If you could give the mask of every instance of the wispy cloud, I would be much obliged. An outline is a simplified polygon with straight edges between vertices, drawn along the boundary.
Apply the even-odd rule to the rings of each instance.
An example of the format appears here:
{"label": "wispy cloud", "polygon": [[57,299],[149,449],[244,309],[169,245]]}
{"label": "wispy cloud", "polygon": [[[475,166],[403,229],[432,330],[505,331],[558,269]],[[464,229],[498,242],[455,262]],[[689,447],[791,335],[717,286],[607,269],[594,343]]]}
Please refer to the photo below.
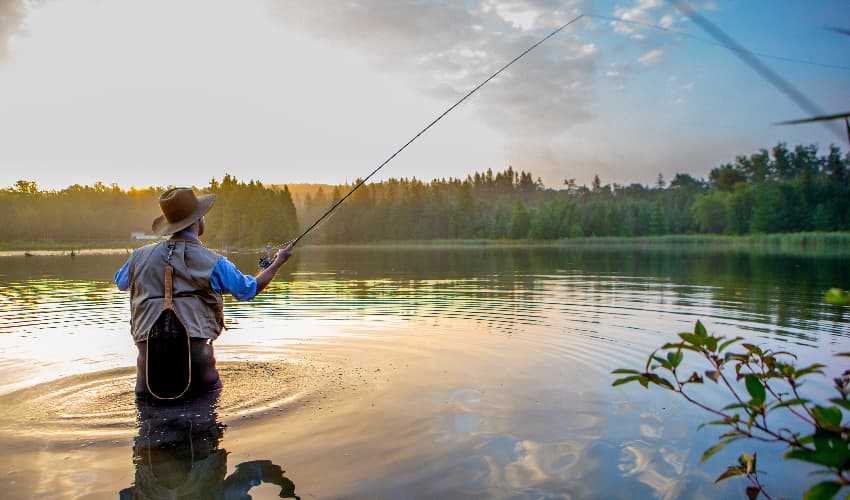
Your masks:
{"label": "wispy cloud", "polygon": [[663,58],[664,52],[659,49],[653,49],[641,55],[638,59],[639,62],[644,65],[647,66],[658,64]]}
{"label": "wispy cloud", "polygon": [[624,78],[634,73],[634,69],[631,64],[625,63],[610,63],[606,72],[606,76],[613,78]]}
{"label": "wispy cloud", "polygon": [[25,20],[29,3],[24,0],[2,0],[0,3],[0,63],[8,56],[8,42],[12,36],[23,32]]}
{"label": "wispy cloud", "polygon": [[[661,0],[637,0],[632,6],[617,6],[614,10],[614,16],[630,21],[647,24],[654,24],[654,18],[651,12],[662,5]],[[636,29],[634,25],[617,21],[612,21],[611,24],[617,33],[629,34],[633,33]]]}
{"label": "wispy cloud", "polygon": [[[544,0],[470,1],[363,0],[355,3],[296,1],[271,2],[271,8],[288,27],[343,44],[368,55],[377,67],[384,70],[401,71],[421,90],[450,100],[461,95],[536,41],[548,31],[578,15],[585,6],[583,0],[561,1]],[[562,130],[592,118],[589,106],[594,94],[594,76],[600,52],[599,46],[582,39],[576,26],[559,34],[491,83],[486,91],[476,97],[476,106],[490,125],[504,132],[533,134]]]}

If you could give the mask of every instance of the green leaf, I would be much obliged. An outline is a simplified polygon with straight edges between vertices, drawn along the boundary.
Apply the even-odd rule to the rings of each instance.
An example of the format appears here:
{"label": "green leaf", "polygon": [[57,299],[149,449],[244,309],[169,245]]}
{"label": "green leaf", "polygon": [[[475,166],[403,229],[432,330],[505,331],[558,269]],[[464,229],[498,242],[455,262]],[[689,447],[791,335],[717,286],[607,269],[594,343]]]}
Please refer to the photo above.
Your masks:
{"label": "green leaf", "polygon": [[641,373],[640,372],[636,370],[626,369],[617,369],[613,371],[612,370],[611,374],[631,374],[638,375]]}
{"label": "green leaf", "polygon": [[718,350],[721,351],[725,350],[727,347],[738,341],[742,340],[742,338],[740,337],[735,337],[735,338],[725,341],[721,343]]}
{"label": "green leaf", "polygon": [[845,306],[850,305],[850,294],[838,288],[830,288],[825,294],[824,298],[825,302],[831,305],[838,306]]}
{"label": "green leaf", "polygon": [[842,467],[850,457],[850,451],[847,444],[839,435],[819,431],[814,434],[815,453],[801,449],[793,449],[782,456],[787,459],[799,460],[832,468]]}
{"label": "green leaf", "polygon": [[825,367],[825,365],[816,363],[808,367],[801,369],[796,370],[796,376],[799,377],[811,373],[818,373],[822,374],[823,373],[821,369]]}
{"label": "green leaf", "polygon": [[697,346],[702,346],[704,343],[704,338],[699,337],[698,335],[687,333],[680,333],[679,336],[684,341],[689,344]]}
{"label": "green leaf", "polygon": [[666,388],[670,390],[674,390],[673,385],[669,381],[658,375],[654,373],[646,373],[642,374],[649,379],[649,381],[655,384]]}
{"label": "green leaf", "polygon": [[778,351],[773,353],[773,357],[775,358],[779,356],[787,356],[793,359],[797,359],[796,355],[790,352],[786,351]]}
{"label": "green leaf", "polygon": [[729,439],[720,442],[705,451],[702,455],[700,459],[700,464],[706,460],[715,454],[726,446],[737,439]]}
{"label": "green leaf", "polygon": [[657,349],[651,353],[646,362],[644,371],[647,372],[650,370],[650,366],[652,361],[655,357],[655,353],[656,354],[658,350]]}
{"label": "green leaf", "polygon": [[842,407],[848,410],[850,410],[850,400],[839,398],[833,398],[829,400],[829,401]]}
{"label": "green leaf", "polygon": [[704,427],[718,425],[727,425],[728,423],[727,421],[723,420],[717,420],[713,421],[705,422],[699,425],[697,429],[698,431],[702,429]]}
{"label": "green leaf", "polygon": [[[694,352],[700,353],[702,352],[699,347],[689,344],[682,342],[684,343],[672,344],[665,344],[665,346],[669,346],[674,347],[685,350],[693,351]],[[689,335],[691,334],[686,334]],[[664,347],[667,348],[669,347]]]}
{"label": "green leaf", "polygon": [[704,326],[701,322],[702,321],[697,320],[694,330],[694,334],[698,336],[703,338],[707,337],[707,332]]}
{"label": "green leaf", "polygon": [[797,406],[809,403],[809,400],[804,399],[800,398],[794,398],[796,399],[791,399],[783,401],[774,405],[773,407],[774,409],[793,406]]}
{"label": "green leaf", "polygon": [[746,354],[742,354],[729,352],[725,354],[725,361],[735,360],[736,361],[744,362],[748,360],[748,356]]}
{"label": "green leaf", "polygon": [[672,365],[665,359],[660,356],[656,355],[652,356],[652,358],[659,363],[661,367],[668,369],[668,370],[672,368]]}
{"label": "green leaf", "polygon": [[841,428],[842,413],[838,407],[828,407],[816,406],[812,409],[812,413],[819,426],[827,430],[835,432],[840,432]]}
{"label": "green leaf", "polygon": [[814,459],[814,453],[801,449],[794,449],[785,453],[783,456],[784,459],[797,460],[803,461],[811,463],[820,464],[820,462]]}
{"label": "green leaf", "polygon": [[683,358],[683,355],[680,349],[675,352],[668,352],[667,356],[667,360],[672,367],[677,367],[681,362]]}
{"label": "green leaf", "polygon": [[751,404],[755,405],[760,405],[764,403],[766,398],[766,392],[763,385],[756,376],[750,374],[745,377],[745,384],[748,392],[752,398]]}
{"label": "green leaf", "polygon": [[615,380],[612,384],[614,387],[628,383],[639,379],[641,377],[637,375],[633,375],[635,376],[631,376],[622,378]]}
{"label": "green leaf", "polygon": [[815,485],[804,494],[804,500],[828,500],[834,498],[842,487],[841,483],[834,481],[825,481]]}
{"label": "green leaf", "polygon": [[798,442],[802,445],[812,444],[814,441],[814,434],[812,434],[798,439]]}
{"label": "green leaf", "polygon": [[726,471],[716,478],[715,483],[722,481],[731,477],[739,476],[744,474],[741,468],[736,466],[729,466]]}

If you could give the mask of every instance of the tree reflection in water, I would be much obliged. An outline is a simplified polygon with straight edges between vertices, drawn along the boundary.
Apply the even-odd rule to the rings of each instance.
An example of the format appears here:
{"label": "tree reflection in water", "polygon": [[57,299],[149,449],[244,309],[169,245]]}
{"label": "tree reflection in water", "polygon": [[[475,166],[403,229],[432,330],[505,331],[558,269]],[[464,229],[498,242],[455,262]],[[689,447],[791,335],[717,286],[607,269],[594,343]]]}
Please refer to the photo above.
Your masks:
{"label": "tree reflection in water", "polygon": [[138,424],[139,432],[133,444],[133,460],[135,467],[135,484],[119,492],[119,499],[175,498],[248,499],[250,489],[263,483],[273,484],[281,487],[279,497],[297,499],[294,482],[284,476],[282,468],[268,460],[249,461],[237,465],[233,473],[227,476],[227,450],[219,448],[225,427],[217,418],[216,406],[220,390],[194,396],[183,403],[164,405],[137,398]]}

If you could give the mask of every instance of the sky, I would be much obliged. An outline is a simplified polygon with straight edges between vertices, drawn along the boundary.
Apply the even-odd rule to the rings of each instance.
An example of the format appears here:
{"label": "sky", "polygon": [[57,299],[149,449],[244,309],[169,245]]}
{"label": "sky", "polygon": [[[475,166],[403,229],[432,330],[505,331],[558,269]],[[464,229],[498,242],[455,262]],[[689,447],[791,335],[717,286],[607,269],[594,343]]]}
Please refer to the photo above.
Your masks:
{"label": "sky", "polygon": [[[47,189],[100,182],[128,187],[179,185],[203,186],[226,173],[267,183],[343,183],[365,176],[461,96],[536,41],[576,16],[585,15],[490,82],[395,158],[373,179],[465,177],[475,171],[513,169],[531,172],[556,189],[568,178],[587,185],[595,174],[604,182],[653,184],[659,173],[668,179],[678,172],[705,178],[712,168],[779,143],[848,147],[846,136],[822,124],[778,126],[774,123],[811,115],[702,30],[666,0],[465,0],[443,1],[391,0],[0,0],[0,188],[28,179]],[[850,3],[845,0],[689,0],[694,9],[749,50],[770,56],[760,60],[828,114],[850,111],[850,38],[827,28],[850,28]],[[626,23],[590,15],[627,19]]]}

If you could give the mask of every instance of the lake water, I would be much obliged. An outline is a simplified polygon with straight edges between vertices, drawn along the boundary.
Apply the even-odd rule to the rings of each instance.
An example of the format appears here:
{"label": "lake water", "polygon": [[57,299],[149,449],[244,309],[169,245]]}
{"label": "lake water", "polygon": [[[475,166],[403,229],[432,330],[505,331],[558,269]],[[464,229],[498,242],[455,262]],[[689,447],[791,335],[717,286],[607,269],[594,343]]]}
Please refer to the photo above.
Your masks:
{"label": "lake water", "polygon": [[[849,310],[822,304],[825,289],[850,286],[848,255],[799,255],[641,248],[302,248],[266,292],[251,303],[226,302],[227,329],[215,344],[224,388],[218,399],[171,408],[137,406],[132,395],[135,350],[128,332],[129,296],[115,289],[110,279],[127,255],[0,256],[0,490],[5,498],[48,497],[83,498],[184,495],[207,498],[299,496],[303,498],[563,497],[582,498],[743,498],[744,480],[712,482],[740,453],[758,450],[764,483],[773,496],[798,497],[813,481],[805,467],[775,459],[779,450],[749,445],[724,451],[700,465],[701,452],[716,441],[718,431],[696,427],[709,416],[664,392],[632,386],[611,387],[613,368],[640,368],[649,353],[701,319],[711,331],[797,352],[801,363],[822,362],[833,377],[844,367],[832,354],[850,350]],[[816,397],[828,394],[828,377],[804,387]],[[254,272],[257,257],[232,255],[242,271]],[[708,384],[707,400],[721,402]]]}

